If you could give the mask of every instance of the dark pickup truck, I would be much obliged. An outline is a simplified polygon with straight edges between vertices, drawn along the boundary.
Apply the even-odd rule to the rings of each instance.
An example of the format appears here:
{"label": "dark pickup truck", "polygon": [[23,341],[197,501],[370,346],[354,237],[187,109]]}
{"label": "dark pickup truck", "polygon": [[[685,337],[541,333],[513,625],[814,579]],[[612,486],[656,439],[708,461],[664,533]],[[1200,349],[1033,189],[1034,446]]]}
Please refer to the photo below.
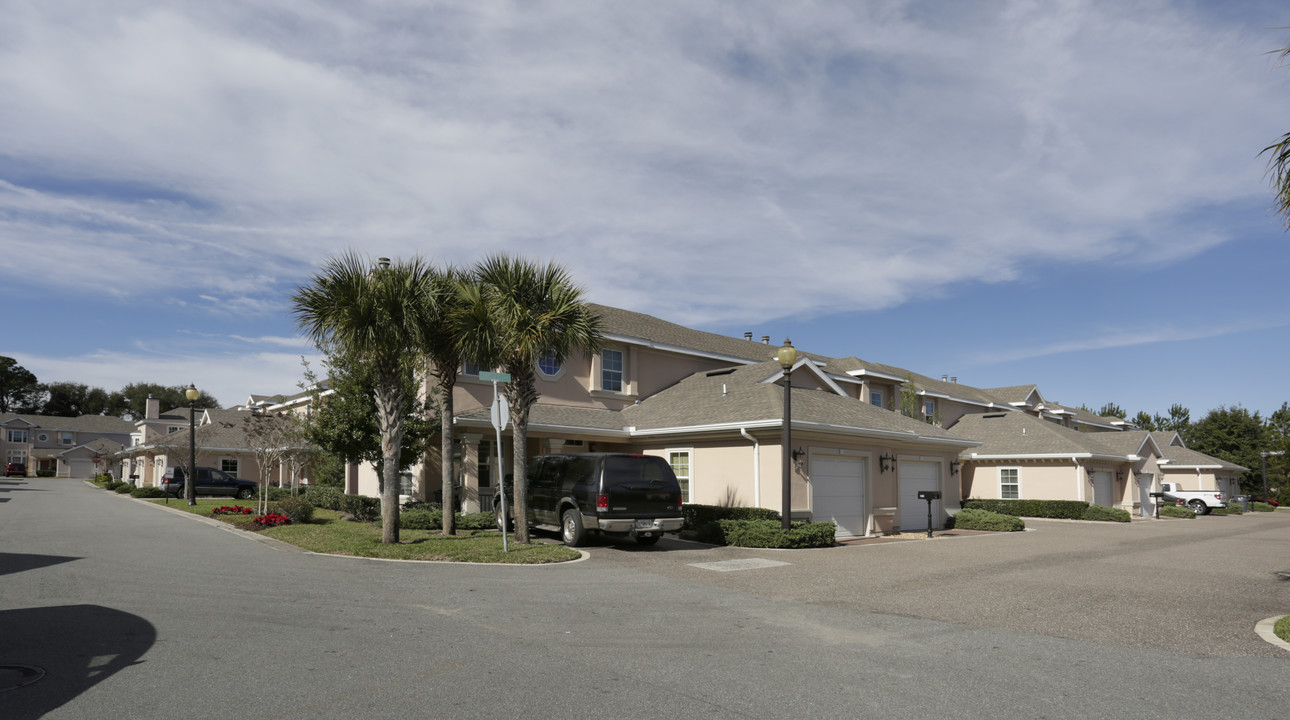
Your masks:
{"label": "dark pickup truck", "polygon": [[[528,526],[560,530],[565,545],[576,546],[584,543],[589,532],[634,537],[640,544],[654,544],[667,532],[679,530],[683,524],[681,488],[669,464],[660,457],[614,453],[585,453],[541,456],[531,458],[528,470]],[[499,501],[494,503],[500,528],[502,505]]]}

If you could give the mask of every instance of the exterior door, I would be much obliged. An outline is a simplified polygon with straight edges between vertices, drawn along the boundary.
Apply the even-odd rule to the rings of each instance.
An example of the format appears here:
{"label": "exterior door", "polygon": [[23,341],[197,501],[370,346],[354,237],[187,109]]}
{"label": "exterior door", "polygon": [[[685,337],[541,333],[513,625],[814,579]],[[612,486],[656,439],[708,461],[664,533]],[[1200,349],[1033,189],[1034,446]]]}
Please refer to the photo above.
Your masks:
{"label": "exterior door", "polygon": [[1094,473],[1093,478],[1093,503],[1100,506],[1109,507],[1113,506],[1112,489],[1112,474],[1108,471],[1099,471]]}
{"label": "exterior door", "polygon": [[[939,477],[940,464],[936,463],[904,460],[898,461],[899,487],[900,531],[921,530],[928,530],[928,502],[918,498],[918,492],[925,490],[933,491],[940,490]],[[933,530],[942,526],[941,515],[942,501],[932,501]]]}
{"label": "exterior door", "polygon": [[858,457],[823,455],[812,455],[810,461],[812,492],[812,518],[817,521],[833,521],[837,526],[836,537],[843,538],[864,536],[867,532],[867,515],[865,511],[865,461]]}
{"label": "exterior door", "polygon": [[1140,517],[1149,517],[1153,515],[1155,510],[1153,500],[1149,494],[1152,490],[1154,481],[1154,475],[1147,473],[1140,473],[1137,477],[1140,508]]}

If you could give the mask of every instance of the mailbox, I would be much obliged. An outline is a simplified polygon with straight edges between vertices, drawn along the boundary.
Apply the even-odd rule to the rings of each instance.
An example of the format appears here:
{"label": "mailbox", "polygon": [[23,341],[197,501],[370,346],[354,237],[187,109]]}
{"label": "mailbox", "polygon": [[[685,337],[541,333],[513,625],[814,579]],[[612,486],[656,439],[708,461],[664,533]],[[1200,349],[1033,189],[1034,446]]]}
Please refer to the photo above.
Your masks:
{"label": "mailbox", "polygon": [[1165,493],[1161,492],[1150,492],[1148,493],[1151,498],[1158,499],[1164,497]]}
{"label": "mailbox", "polygon": [[917,498],[923,500],[932,501],[941,499],[942,495],[940,491],[934,491],[926,490],[917,492]]}

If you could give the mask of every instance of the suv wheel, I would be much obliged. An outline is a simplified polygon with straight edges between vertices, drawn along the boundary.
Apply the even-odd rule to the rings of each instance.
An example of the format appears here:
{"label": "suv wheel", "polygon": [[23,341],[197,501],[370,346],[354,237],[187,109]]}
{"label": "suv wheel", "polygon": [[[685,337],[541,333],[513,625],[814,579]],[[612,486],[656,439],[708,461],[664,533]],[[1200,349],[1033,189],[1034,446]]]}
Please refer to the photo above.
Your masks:
{"label": "suv wheel", "polygon": [[237,491],[236,498],[244,500],[251,498],[252,492],[250,488],[246,487],[242,487]]}
{"label": "suv wheel", "polygon": [[565,545],[575,547],[583,544],[586,537],[586,532],[583,525],[581,514],[575,509],[567,509],[562,516],[562,539]]}

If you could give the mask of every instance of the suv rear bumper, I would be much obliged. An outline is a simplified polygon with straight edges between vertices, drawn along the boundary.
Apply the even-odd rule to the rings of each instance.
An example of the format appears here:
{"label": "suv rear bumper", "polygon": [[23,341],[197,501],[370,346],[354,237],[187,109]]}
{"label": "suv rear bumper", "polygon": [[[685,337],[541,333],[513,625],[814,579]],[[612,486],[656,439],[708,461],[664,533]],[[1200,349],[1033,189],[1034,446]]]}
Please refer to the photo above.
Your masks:
{"label": "suv rear bumper", "polygon": [[593,527],[606,532],[622,533],[663,532],[674,532],[680,530],[684,523],[684,518],[679,517],[675,518],[630,518],[616,519],[596,518]]}

